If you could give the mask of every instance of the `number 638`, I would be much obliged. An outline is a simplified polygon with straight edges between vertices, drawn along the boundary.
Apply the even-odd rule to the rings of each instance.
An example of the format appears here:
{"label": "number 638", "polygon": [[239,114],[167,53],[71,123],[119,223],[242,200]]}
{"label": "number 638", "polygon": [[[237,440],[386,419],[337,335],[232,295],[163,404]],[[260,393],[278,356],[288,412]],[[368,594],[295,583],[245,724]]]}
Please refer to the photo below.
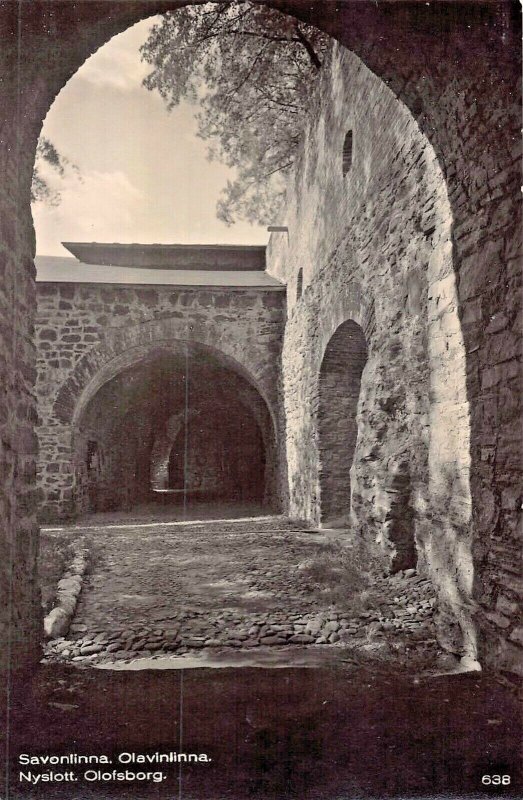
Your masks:
{"label": "number 638", "polygon": [[482,784],[487,785],[491,785],[496,786],[503,785],[505,786],[511,784],[511,779],[510,775],[504,775],[494,774],[490,775],[486,774],[482,776]]}

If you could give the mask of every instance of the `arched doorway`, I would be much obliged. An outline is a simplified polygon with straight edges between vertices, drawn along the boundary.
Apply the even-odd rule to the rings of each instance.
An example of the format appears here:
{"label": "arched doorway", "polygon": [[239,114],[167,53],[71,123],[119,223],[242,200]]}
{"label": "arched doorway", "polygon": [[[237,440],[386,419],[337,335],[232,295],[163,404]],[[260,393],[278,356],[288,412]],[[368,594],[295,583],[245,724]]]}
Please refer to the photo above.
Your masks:
{"label": "arched doorway", "polygon": [[367,359],[367,348],[364,335],[360,326],[352,320],[347,320],[339,326],[328,343],[321,366],[319,383],[318,431],[319,435],[321,520],[323,524],[335,523],[347,519],[350,512],[351,498],[351,487],[350,472],[352,467],[358,432],[357,415],[362,373]]}
{"label": "arched doorway", "polygon": [[75,493],[77,513],[92,511],[125,510],[153,502],[183,506],[205,502],[271,507],[275,502],[276,451],[271,416],[262,397],[246,378],[208,348],[186,344],[177,348],[156,347],[146,356],[122,369],[99,386],[75,416],[74,436],[75,458]]}

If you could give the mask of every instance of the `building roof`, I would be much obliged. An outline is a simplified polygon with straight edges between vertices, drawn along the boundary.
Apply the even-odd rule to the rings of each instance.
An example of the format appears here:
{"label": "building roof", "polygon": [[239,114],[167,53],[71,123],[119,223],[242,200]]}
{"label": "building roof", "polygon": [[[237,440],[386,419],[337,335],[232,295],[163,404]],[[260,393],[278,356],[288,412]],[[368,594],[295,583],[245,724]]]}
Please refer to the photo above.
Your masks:
{"label": "building roof", "polygon": [[102,266],[125,267],[146,269],[224,271],[265,271],[265,246],[239,245],[128,244],[110,243],[62,242],[63,246],[77,258],[81,263]]}
{"label": "building roof", "polygon": [[192,287],[214,287],[245,288],[280,291],[286,289],[283,284],[265,272],[255,269],[248,270],[196,269],[155,269],[150,267],[142,268],[80,263],[75,258],[52,256],[36,256],[35,263],[37,274],[37,282],[54,282],[67,283],[135,285],[154,285]]}

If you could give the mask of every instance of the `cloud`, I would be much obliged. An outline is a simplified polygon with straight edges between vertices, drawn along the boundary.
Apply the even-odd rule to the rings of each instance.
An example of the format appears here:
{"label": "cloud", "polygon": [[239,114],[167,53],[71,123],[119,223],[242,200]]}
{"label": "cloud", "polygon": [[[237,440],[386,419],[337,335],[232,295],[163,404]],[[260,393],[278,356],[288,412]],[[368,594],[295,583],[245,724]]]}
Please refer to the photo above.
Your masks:
{"label": "cloud", "polygon": [[[232,171],[218,162],[211,164],[206,159],[204,142],[195,136],[194,108],[185,102],[170,115],[159,97],[139,87],[147,68],[139,62],[139,47],[146,39],[154,18],[149,18],[111,40],[86,62],[59,93],[45,120],[43,132],[70,163],[62,179],[45,163],[38,167],[52,189],[60,193],[61,201],[55,208],[38,202],[33,209],[39,255],[68,255],[59,242],[66,240],[139,242],[260,243],[266,241],[265,229],[244,223],[228,228],[215,217],[216,198]],[[71,165],[78,164],[78,173]]]}
{"label": "cloud", "polygon": [[136,240],[136,223],[143,212],[145,200],[143,193],[137,189],[122,171],[102,172],[93,170],[84,174],[81,180],[75,175],[68,175],[58,187],[61,195],[61,203],[54,207],[41,202],[34,205],[33,212],[37,241],[37,253],[49,255],[64,255],[63,248],[57,243],[64,240],[97,241],[126,241],[131,242]]}
{"label": "cloud", "polygon": [[98,87],[105,87],[123,91],[131,91],[142,85],[142,81],[150,71],[150,67],[141,61],[139,50],[140,46],[146,41],[151,27],[160,17],[152,17],[138,23],[122,33],[114,37],[87,60],[78,71],[75,77]]}

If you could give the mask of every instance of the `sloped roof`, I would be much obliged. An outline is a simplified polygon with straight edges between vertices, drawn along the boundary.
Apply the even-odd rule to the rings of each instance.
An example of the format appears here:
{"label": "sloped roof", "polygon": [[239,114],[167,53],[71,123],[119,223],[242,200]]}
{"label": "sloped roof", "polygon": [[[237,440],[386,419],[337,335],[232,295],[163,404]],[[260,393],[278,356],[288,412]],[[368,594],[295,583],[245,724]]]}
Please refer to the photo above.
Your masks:
{"label": "sloped roof", "polygon": [[115,266],[110,266],[103,264],[88,264],[80,262],[73,258],[54,256],[36,256],[35,261],[38,282],[92,283],[132,285],[152,285],[201,287],[257,288],[265,290],[284,290],[286,286],[262,270],[174,269],[162,269]]}
{"label": "sloped roof", "polygon": [[64,247],[83,263],[104,266],[180,270],[265,271],[265,246],[240,245],[146,244],[135,243],[131,244],[110,243],[62,242]]}

